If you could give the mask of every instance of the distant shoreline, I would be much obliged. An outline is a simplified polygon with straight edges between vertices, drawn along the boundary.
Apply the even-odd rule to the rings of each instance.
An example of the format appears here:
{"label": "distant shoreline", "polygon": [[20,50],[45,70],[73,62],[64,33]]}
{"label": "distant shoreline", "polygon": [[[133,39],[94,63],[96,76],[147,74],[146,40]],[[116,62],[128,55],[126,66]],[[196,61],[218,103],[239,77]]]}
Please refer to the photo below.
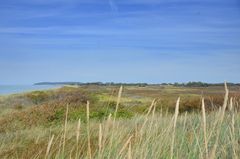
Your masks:
{"label": "distant shoreline", "polygon": [[34,91],[43,91],[47,90],[56,89],[61,87],[64,85],[0,85],[0,96],[6,96],[16,94],[26,93]]}
{"label": "distant shoreline", "polygon": [[[80,85],[78,86],[85,85],[91,85],[108,86],[121,86],[119,85],[128,86],[137,86],[141,87],[150,86],[157,86],[155,85],[164,86],[169,86],[186,87],[201,87],[218,86],[222,86],[225,84],[223,83],[212,83],[196,82],[178,83],[177,82],[173,83],[161,83],[157,84],[141,83],[123,83],[105,82],[90,82],[86,83],[80,82],[40,82],[38,83],[33,84],[36,85]],[[229,87],[230,86],[240,86],[240,83],[227,83]]]}

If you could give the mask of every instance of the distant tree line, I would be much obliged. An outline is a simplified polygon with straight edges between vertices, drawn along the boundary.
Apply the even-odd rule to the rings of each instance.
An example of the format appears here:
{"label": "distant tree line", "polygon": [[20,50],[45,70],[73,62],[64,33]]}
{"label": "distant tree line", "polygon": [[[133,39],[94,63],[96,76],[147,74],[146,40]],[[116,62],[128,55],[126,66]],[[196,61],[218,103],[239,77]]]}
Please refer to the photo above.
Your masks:
{"label": "distant tree line", "polygon": [[[202,87],[217,86],[222,86],[225,84],[223,83],[212,83],[196,82],[180,83],[174,82],[176,83],[171,84],[173,83],[163,84],[164,85],[172,85],[178,87]],[[229,87],[230,86],[240,86],[240,83],[227,83]]]}
{"label": "distant tree line", "polygon": [[[165,83],[157,84],[139,83],[122,83],[106,82],[107,83],[99,82],[90,82],[86,83],[78,82],[39,82],[41,83],[36,83],[33,85],[88,85],[105,86],[122,86],[120,85],[127,86],[132,86],[145,87],[151,85],[167,86],[167,85],[179,87],[201,87],[218,86],[222,86],[225,84],[223,83],[212,83],[196,82],[180,83],[174,82],[176,83]],[[228,83],[228,86],[240,86],[240,83]]]}
{"label": "distant tree line", "polygon": [[41,83],[36,83],[33,85],[90,85],[105,86],[122,86],[120,85],[129,86],[135,86],[144,87],[150,85],[146,83],[122,83],[106,82],[107,83],[99,82],[89,82],[85,83],[79,82],[39,82]]}

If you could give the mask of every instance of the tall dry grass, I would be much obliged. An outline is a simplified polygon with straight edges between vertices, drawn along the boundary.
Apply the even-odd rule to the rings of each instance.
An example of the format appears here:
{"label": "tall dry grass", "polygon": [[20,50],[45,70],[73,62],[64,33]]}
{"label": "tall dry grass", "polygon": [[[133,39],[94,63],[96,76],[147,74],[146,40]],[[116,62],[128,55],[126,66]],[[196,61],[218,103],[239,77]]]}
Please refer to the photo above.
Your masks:
{"label": "tall dry grass", "polygon": [[204,136],[204,142],[205,148],[206,158],[208,158],[208,147],[207,134],[207,130],[206,126],[207,128],[206,117],[205,107],[204,98],[202,100],[202,121],[203,129],[202,127]]}
{"label": "tall dry grass", "polygon": [[[233,99],[228,100],[229,91],[225,83],[225,88],[226,92],[223,106],[218,111],[212,112],[206,112],[204,99],[202,99],[202,113],[185,113],[181,114],[179,111],[181,101],[178,97],[175,107],[175,114],[159,112],[155,112],[156,106],[156,100],[153,101],[145,115],[137,115],[131,119],[116,119],[118,108],[121,100],[121,96],[123,91],[123,87],[120,88],[113,118],[111,113],[108,118],[102,121],[96,120],[90,120],[91,104],[87,101],[86,108],[86,123],[82,122],[80,118],[77,122],[68,121],[68,106],[66,109],[64,127],[51,127],[47,132],[45,128],[40,128],[16,132],[8,135],[4,134],[0,134],[0,138],[2,142],[0,145],[0,157],[3,158],[90,158],[126,158],[130,159],[153,158],[234,158],[236,159],[240,157],[240,124],[240,117],[238,112],[234,111],[236,104]],[[9,147],[13,147],[15,151],[11,151]],[[226,111],[227,107],[232,108]],[[24,146],[24,142],[29,144]],[[32,150],[34,146],[36,149]]]}

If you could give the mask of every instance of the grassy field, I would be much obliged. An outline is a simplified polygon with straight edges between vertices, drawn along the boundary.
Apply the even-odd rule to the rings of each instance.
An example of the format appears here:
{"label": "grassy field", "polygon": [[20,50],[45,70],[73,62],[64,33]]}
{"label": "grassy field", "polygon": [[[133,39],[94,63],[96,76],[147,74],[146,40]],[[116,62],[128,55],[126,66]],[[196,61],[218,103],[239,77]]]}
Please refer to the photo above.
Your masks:
{"label": "grassy field", "polygon": [[240,87],[211,87],[197,88],[165,86],[159,86],[155,85],[146,87],[126,86],[120,88],[115,86],[91,86],[69,87],[65,87],[55,90],[33,92],[0,97],[0,158],[94,158],[171,158],[169,159],[178,158],[236,158],[240,158],[240,121],[239,108],[240,96]]}

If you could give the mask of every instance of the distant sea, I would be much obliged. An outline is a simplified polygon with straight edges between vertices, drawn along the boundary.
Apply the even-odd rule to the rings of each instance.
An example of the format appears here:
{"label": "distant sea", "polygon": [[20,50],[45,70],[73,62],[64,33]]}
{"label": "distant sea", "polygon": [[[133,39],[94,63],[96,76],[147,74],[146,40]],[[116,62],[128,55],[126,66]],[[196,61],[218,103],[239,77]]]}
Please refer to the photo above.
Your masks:
{"label": "distant sea", "polygon": [[0,95],[8,95],[12,94],[21,93],[33,91],[38,90],[45,90],[55,88],[59,88],[62,86],[60,85],[0,85]]}

